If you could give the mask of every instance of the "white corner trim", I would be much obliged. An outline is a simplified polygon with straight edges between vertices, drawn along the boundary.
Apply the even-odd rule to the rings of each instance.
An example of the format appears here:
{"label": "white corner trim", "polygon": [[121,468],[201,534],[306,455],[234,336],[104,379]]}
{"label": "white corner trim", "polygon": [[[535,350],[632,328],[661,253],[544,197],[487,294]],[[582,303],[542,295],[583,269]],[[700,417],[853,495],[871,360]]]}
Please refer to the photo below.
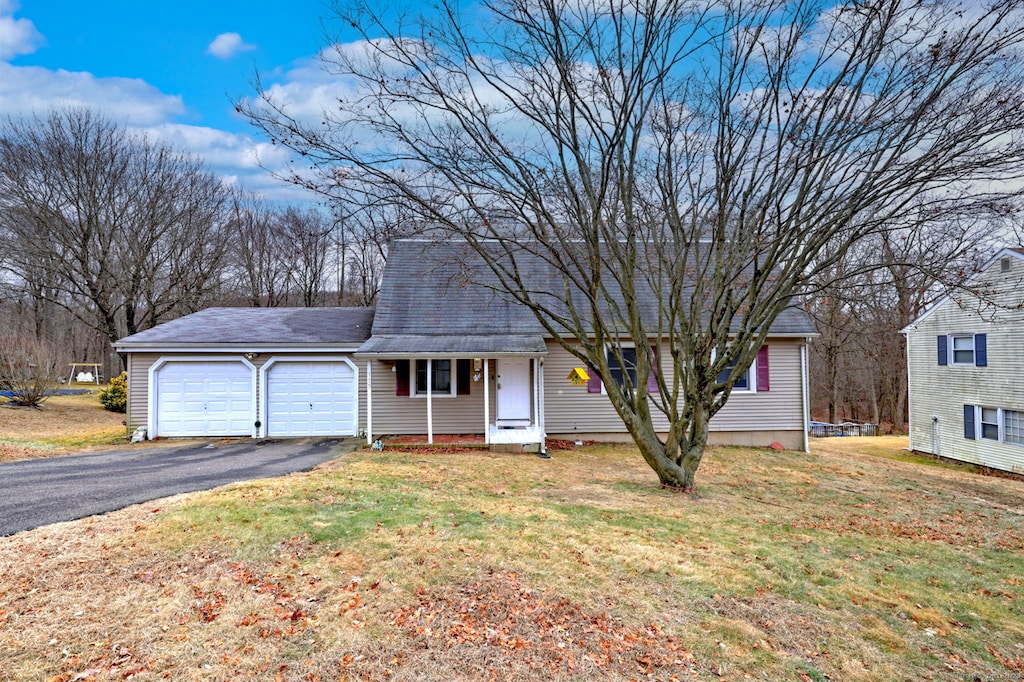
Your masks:
{"label": "white corner trim", "polygon": [[147,407],[147,439],[151,440],[158,436],[159,427],[156,416],[158,412],[157,407],[156,374],[160,367],[169,362],[198,362],[241,363],[249,368],[251,376],[251,390],[252,396],[250,437],[258,437],[255,422],[257,418],[257,376],[256,367],[244,357],[226,357],[222,355],[215,356],[162,356],[148,368]]}

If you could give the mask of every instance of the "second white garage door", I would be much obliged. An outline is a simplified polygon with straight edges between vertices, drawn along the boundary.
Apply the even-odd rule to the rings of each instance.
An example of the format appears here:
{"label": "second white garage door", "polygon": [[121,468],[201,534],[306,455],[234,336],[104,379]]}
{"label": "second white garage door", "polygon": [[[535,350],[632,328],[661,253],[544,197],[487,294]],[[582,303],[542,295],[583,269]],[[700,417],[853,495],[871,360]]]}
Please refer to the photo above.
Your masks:
{"label": "second white garage door", "polygon": [[266,435],[272,437],[327,435],[355,435],[357,430],[357,383],[355,369],[344,361],[277,361],[266,370]]}

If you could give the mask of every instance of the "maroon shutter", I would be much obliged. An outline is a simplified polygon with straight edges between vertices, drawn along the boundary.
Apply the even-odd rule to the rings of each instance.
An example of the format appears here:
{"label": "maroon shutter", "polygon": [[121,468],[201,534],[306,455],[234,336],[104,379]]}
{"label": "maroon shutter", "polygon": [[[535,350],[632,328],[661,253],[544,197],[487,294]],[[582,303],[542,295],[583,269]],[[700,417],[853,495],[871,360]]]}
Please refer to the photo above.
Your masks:
{"label": "maroon shutter", "polygon": [[770,390],[769,375],[769,346],[766,344],[761,347],[756,357],[756,380],[757,384],[756,388],[757,392],[766,392]]}
{"label": "maroon shutter", "polygon": [[410,360],[397,360],[395,364],[396,372],[396,396],[410,396]]}
{"label": "maroon shutter", "polygon": [[660,360],[657,345],[651,345],[652,355],[652,361],[651,370],[648,376],[646,389],[648,393],[655,393],[659,390],[658,385],[658,377],[660,373]]}
{"label": "maroon shutter", "polygon": [[594,368],[588,366],[587,369],[589,377],[587,384],[588,393],[602,393],[602,384],[601,379]]}
{"label": "maroon shutter", "polygon": [[470,359],[456,359],[456,395],[469,395],[471,392],[471,385],[472,371]]}

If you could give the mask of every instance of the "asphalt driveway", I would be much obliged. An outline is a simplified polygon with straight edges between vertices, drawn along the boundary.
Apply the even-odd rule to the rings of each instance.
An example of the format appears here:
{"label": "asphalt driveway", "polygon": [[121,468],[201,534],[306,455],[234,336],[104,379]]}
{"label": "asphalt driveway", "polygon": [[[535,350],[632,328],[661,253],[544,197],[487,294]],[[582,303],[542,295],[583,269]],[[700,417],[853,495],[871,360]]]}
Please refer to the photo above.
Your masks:
{"label": "asphalt driveway", "polygon": [[180,493],[204,490],[235,482],[277,476],[309,469],[355,449],[359,443],[354,439],[308,439],[215,441],[196,445],[130,449],[0,464],[0,537],[57,522],[73,520]]}

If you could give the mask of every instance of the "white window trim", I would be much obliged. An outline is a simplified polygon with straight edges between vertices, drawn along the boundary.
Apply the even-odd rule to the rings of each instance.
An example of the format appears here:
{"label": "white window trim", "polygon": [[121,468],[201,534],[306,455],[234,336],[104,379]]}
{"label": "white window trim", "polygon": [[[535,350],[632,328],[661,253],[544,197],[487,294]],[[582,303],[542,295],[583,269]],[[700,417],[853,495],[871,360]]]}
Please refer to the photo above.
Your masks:
{"label": "white window trim", "polygon": [[[451,375],[449,392],[430,391],[431,398],[440,398],[444,399],[457,397],[457,362],[455,358],[431,358],[431,372],[434,368],[433,363],[439,360],[446,360],[450,362],[450,371]],[[427,398],[427,391],[421,393],[418,391],[417,372],[417,363],[421,361],[427,363],[427,358],[410,359],[410,397],[423,399]]]}
{"label": "white window trim", "polygon": [[[976,432],[978,440],[983,440],[993,442],[1003,442],[1004,433],[1002,408],[995,408],[978,405],[976,409]],[[984,436],[984,431],[983,426],[986,424],[995,425],[997,429],[997,438],[989,438]],[[983,421],[983,410],[996,410],[995,422],[987,422]]]}
{"label": "white window trim", "polygon": [[[948,334],[948,364],[952,366],[971,367],[975,367],[977,363],[975,334],[958,333],[958,334]],[[955,338],[971,338],[971,358],[970,362],[956,362]]]}

